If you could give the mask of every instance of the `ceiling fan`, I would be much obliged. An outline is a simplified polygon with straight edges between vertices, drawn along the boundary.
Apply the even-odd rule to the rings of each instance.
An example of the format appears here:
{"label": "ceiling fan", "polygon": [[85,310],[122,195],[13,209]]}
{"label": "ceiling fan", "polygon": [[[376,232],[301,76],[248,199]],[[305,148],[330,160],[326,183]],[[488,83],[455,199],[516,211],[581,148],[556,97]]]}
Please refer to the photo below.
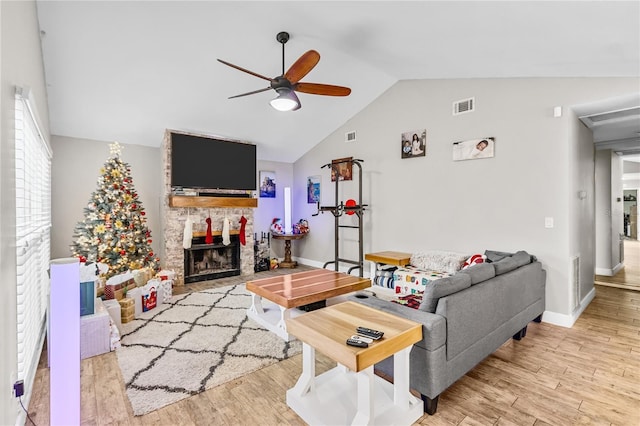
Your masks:
{"label": "ceiling fan", "polygon": [[305,53],[285,72],[285,45],[291,36],[286,32],[279,32],[276,37],[277,41],[282,44],[282,75],[272,78],[267,77],[230,63],[220,59],[217,60],[226,65],[270,82],[270,86],[265,88],[229,97],[229,99],[251,95],[273,89],[278,93],[277,97],[269,102],[276,109],[280,111],[290,111],[299,109],[301,104],[295,92],[299,92],[318,95],[333,96],[347,96],[351,93],[351,89],[347,87],[324,84],[299,82],[304,77],[316,66],[320,59],[319,53],[314,50],[310,50]]}

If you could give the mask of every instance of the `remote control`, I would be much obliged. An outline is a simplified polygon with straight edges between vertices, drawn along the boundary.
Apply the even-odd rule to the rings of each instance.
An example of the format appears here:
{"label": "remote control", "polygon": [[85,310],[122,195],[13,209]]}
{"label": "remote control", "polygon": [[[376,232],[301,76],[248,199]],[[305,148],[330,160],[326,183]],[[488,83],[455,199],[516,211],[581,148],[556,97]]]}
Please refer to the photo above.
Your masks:
{"label": "remote control", "polygon": [[350,338],[350,339],[363,341],[369,344],[371,344],[374,340],[368,337],[363,336],[359,335],[352,335]]}
{"label": "remote control", "polygon": [[364,327],[357,327],[357,333],[364,336],[369,337],[375,340],[377,340],[381,338],[384,334],[383,332],[376,330],[371,329]]}
{"label": "remote control", "polygon": [[350,338],[346,340],[347,345],[352,346],[364,348],[366,348],[370,345],[368,343],[358,339],[358,340]]}

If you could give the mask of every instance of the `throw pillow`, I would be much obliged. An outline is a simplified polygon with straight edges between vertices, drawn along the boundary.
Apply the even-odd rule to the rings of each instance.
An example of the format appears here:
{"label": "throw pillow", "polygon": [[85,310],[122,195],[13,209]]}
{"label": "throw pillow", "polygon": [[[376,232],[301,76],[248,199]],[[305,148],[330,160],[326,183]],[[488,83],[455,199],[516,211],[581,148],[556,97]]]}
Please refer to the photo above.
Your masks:
{"label": "throw pillow", "polygon": [[517,262],[511,257],[507,257],[497,262],[494,262],[493,264],[495,271],[496,276],[509,272],[518,268]]}
{"label": "throw pillow", "polygon": [[430,282],[425,288],[423,295],[423,299],[419,309],[426,312],[435,313],[439,298],[452,294],[465,289],[471,286],[471,277],[467,274],[458,273],[450,277],[443,278]]}
{"label": "throw pillow", "polygon": [[462,265],[469,256],[468,254],[444,251],[433,251],[413,253],[410,260],[412,266],[416,267],[423,270],[441,271],[453,274],[461,269]]}
{"label": "throw pillow", "polygon": [[513,255],[513,253],[496,251],[494,250],[486,250],[484,254],[486,255],[487,262],[497,262],[507,257],[509,257]]}
{"label": "throw pillow", "polygon": [[492,278],[496,275],[494,266],[490,263],[486,263],[477,264],[465,269],[461,270],[458,274],[466,274],[470,276],[471,280],[471,285],[474,285]]}
{"label": "throw pillow", "polygon": [[462,270],[468,268],[473,265],[480,264],[484,262],[486,258],[486,256],[482,254],[474,254],[465,261],[463,265]]}
{"label": "throw pillow", "polygon": [[530,255],[525,251],[517,251],[512,257],[516,262],[518,266],[518,267],[523,266],[532,262],[532,259]]}

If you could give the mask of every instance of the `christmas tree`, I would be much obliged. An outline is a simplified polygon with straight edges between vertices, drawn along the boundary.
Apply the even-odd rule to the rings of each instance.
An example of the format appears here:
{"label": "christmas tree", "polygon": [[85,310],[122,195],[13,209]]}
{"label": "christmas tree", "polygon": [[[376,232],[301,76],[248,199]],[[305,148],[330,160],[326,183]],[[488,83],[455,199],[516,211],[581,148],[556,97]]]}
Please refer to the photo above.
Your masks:
{"label": "christmas tree", "polygon": [[102,168],[97,183],[97,189],[92,195],[84,211],[85,219],[77,224],[74,230],[74,242],[71,247],[74,256],[79,257],[81,262],[101,262],[110,266],[106,278],[131,270],[148,267],[158,270],[159,259],[155,258],[150,244],[152,243],[151,234],[146,224],[145,213],[133,184],[129,165],[120,159],[120,145],[116,142],[110,145],[110,156]]}

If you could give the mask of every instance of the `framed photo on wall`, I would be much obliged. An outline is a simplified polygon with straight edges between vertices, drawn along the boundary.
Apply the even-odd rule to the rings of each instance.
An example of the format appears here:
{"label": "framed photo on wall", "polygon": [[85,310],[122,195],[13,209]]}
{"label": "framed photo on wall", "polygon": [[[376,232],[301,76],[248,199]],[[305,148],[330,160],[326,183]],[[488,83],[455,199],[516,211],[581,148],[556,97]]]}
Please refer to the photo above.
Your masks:
{"label": "framed photo on wall", "polygon": [[260,195],[258,195],[262,198],[276,198],[276,176],[274,171],[259,171],[259,180]]}
{"label": "framed photo on wall", "polygon": [[307,202],[313,204],[320,202],[320,192],[321,176],[309,176],[307,179]]}
{"label": "framed photo on wall", "polygon": [[453,142],[453,160],[456,161],[490,158],[494,157],[495,142],[495,138],[491,137],[486,138],[475,139],[457,142]]}
{"label": "framed photo on wall", "polygon": [[406,158],[422,157],[426,156],[426,129],[407,132],[401,134],[401,158],[405,159]]}
{"label": "framed photo on wall", "polygon": [[352,180],[352,170],[353,162],[352,164],[353,157],[340,158],[332,161],[331,174],[331,181],[335,182],[337,176],[339,180]]}

